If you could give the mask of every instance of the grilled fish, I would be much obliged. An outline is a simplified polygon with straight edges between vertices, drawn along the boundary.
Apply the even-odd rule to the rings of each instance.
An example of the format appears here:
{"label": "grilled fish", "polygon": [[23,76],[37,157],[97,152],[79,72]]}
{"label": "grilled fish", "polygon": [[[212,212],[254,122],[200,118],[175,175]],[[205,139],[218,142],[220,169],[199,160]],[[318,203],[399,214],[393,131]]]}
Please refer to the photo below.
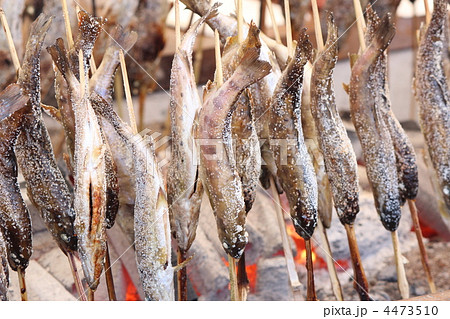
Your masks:
{"label": "grilled fish", "polygon": [[289,201],[292,219],[297,233],[306,240],[311,238],[317,223],[318,187],[313,165],[307,150],[302,130],[300,108],[303,85],[303,78],[304,66],[312,56],[312,46],[304,29],[301,34],[293,57],[285,68],[272,97],[270,113],[270,142],[276,161],[278,177]]}
{"label": "grilled fish", "polygon": [[[235,152],[236,168],[241,180],[246,212],[249,212],[256,197],[256,189],[261,171],[261,155],[259,142],[255,127],[253,111],[255,107],[253,98],[248,87],[240,96],[237,102],[233,113],[231,127],[233,146]],[[255,24],[251,23],[247,38],[242,44],[239,45],[237,35],[228,39],[224,47],[222,60],[224,80],[228,79],[234,72],[245,53],[247,48],[254,47],[260,51],[261,45],[259,37],[259,30]]]}
{"label": "grilled fish", "polygon": [[168,207],[164,190],[164,183],[157,162],[151,137],[144,138],[134,134],[129,126],[123,122],[108,103],[93,91],[91,97],[96,113],[105,118],[113,127],[126,144],[132,150],[134,163],[134,176],[136,180],[136,200],[134,209],[135,227],[135,248],[138,268],[146,299],[151,300],[174,300],[173,280],[174,270],[171,264],[171,243]]}
{"label": "grilled fish", "polygon": [[399,188],[395,154],[389,128],[384,119],[384,115],[381,110],[381,102],[378,90],[382,90],[372,72],[379,57],[387,47],[395,34],[395,29],[388,14],[386,15],[376,30],[370,44],[353,66],[350,84],[350,109],[353,123],[356,129],[362,147],[367,170],[367,174],[373,193],[376,208],[384,227],[390,231],[396,231],[401,217]]}
{"label": "grilled fish", "polygon": [[74,213],[71,196],[67,185],[56,163],[49,135],[42,118],[42,112],[40,104],[40,90],[39,57],[43,40],[50,24],[52,19],[42,13],[32,26],[25,53],[24,61],[19,75],[18,83],[30,98],[29,102],[32,114],[24,118],[24,122],[15,149],[18,163],[27,185],[28,196],[42,217],[46,226],[59,246],[64,252],[77,250],[77,238],[73,229]]}
{"label": "grilled fish", "polygon": [[[63,40],[59,38],[54,46],[50,47],[49,51],[55,64],[65,79],[68,86],[69,94],[75,118],[74,177],[75,181],[74,196],[74,207],[76,214],[75,223],[78,239],[78,249],[85,276],[91,289],[95,290],[98,286],[106,252],[106,195],[107,185],[105,157],[106,148],[97,118],[90,103],[85,64],[81,49],[80,53],[80,82],[71,70],[69,59],[64,46]],[[83,76],[86,80],[82,82]]]}
{"label": "grilled fish", "polygon": [[219,238],[227,254],[237,259],[241,257],[248,240],[245,228],[245,220],[246,214],[241,181],[237,172],[234,153],[232,148],[231,117],[236,105],[239,96],[245,88],[259,80],[269,73],[271,68],[269,62],[258,60],[260,51],[256,48],[248,48],[239,65],[229,79],[219,88],[214,83],[208,82],[203,105],[199,114],[199,124],[197,128],[196,136],[200,143],[200,176],[207,193],[216,218]]}
{"label": "grilled fish", "polygon": [[[398,182],[399,186],[400,202],[402,206],[407,199],[414,199],[418,191],[418,169],[416,163],[416,156],[413,146],[398,120],[396,118],[391,108],[391,103],[389,97],[389,89],[387,77],[387,52],[383,52],[378,59],[372,68],[373,80],[377,82],[377,86],[379,89],[374,92],[379,95],[379,105],[390,134],[394,148],[397,166]],[[369,45],[380,22],[379,17],[370,5],[366,11],[367,20],[366,43]]]}
{"label": "grilled fish", "polygon": [[356,157],[342,121],[337,110],[335,99],[333,77],[333,71],[337,61],[338,48],[337,43],[337,29],[332,14],[328,14],[328,35],[324,50],[320,54],[314,64],[311,83],[311,109],[318,132],[320,150],[324,153],[325,167],[331,184],[334,203],[340,221],[344,224],[353,224],[357,213],[359,212],[359,189],[357,173],[357,164]]}
{"label": "grilled fish", "polygon": [[171,99],[170,103],[172,142],[172,159],[168,170],[167,181],[167,189],[171,229],[180,251],[184,253],[188,250],[195,238],[203,192],[202,182],[197,180],[198,176],[198,169],[196,163],[196,155],[193,126],[196,115],[202,104],[197,89],[193,70],[192,57],[193,46],[200,26],[206,21],[216,15],[218,5],[214,5],[208,13],[193,24],[185,34],[180,45],[177,49],[172,65],[170,93]]}
{"label": "grilled fish", "polygon": [[0,232],[4,237],[8,260],[11,267],[14,270],[27,268],[32,252],[32,237],[31,220],[29,212],[21,195],[19,186],[17,182],[17,167],[16,158],[13,149],[18,137],[26,112],[30,111],[28,103],[29,98],[17,84],[11,84],[5,90],[0,93],[0,172],[0,198],[2,199],[0,205]]}
{"label": "grilled fish", "polygon": [[437,176],[439,187],[439,191],[443,197],[449,216],[450,214],[450,96],[448,83],[445,77],[445,72],[443,66],[443,54],[446,49],[445,45],[445,28],[447,28],[447,1],[443,0],[435,0],[433,13],[429,25],[422,36],[417,56],[414,86],[415,84],[415,94],[419,107],[420,126],[426,142],[431,161]]}

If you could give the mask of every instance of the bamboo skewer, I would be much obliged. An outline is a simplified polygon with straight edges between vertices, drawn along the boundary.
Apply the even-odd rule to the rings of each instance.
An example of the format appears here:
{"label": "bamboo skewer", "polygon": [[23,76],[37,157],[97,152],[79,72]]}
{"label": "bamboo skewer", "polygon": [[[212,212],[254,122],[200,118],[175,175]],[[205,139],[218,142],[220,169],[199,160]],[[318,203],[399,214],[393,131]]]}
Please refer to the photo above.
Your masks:
{"label": "bamboo skewer", "polygon": [[80,297],[79,297],[81,301],[87,301],[86,295],[80,278],[78,272],[75,261],[74,256],[72,252],[67,252],[67,255],[69,262],[77,291]]}
{"label": "bamboo skewer", "polygon": [[284,0],[285,17],[286,25],[286,39],[289,57],[292,57],[294,54],[292,31],[291,23],[290,12],[289,0]]}
{"label": "bamboo skewer", "polygon": [[321,53],[324,49],[324,45],[322,32],[321,28],[320,19],[317,2],[317,0],[311,0],[313,15],[314,26],[315,34],[318,50]]}
{"label": "bamboo skewer", "polygon": [[428,0],[424,0],[425,14],[425,18],[427,19],[425,19],[427,26],[431,20],[431,11],[429,5]]}
{"label": "bamboo skewer", "polygon": [[215,36],[215,60],[216,66],[215,81],[217,86],[219,87],[223,85],[223,71],[221,58],[220,45],[220,40],[218,31],[217,28],[214,32]]}
{"label": "bamboo skewer", "polygon": [[244,41],[243,30],[243,13],[242,4],[242,0],[237,0],[237,15],[238,21],[237,19],[238,27],[238,42],[241,43]]}
{"label": "bamboo skewer", "polygon": [[421,229],[416,207],[414,200],[408,200],[408,203],[413,223],[414,228],[416,235],[419,247],[421,257],[421,261],[425,272],[430,290],[431,293],[436,293],[436,289],[434,281],[431,272],[428,261],[428,257],[424,243]]}
{"label": "bamboo skewer", "polygon": [[130,123],[134,134],[138,133],[136,122],[133,105],[130,88],[129,84],[128,77],[123,50],[119,51],[121,69],[122,71],[122,78],[124,86],[128,112]]}
{"label": "bamboo skewer", "polygon": [[334,295],[338,301],[343,301],[343,295],[341,285],[339,280],[334,262],[332,255],[331,249],[327,235],[327,233],[320,218],[318,218],[318,222],[317,226],[319,234],[321,237],[322,246],[321,247],[325,252],[326,258],[325,258]]}
{"label": "bamboo skewer", "polygon": [[[181,267],[177,272],[177,289],[178,301],[187,301],[187,272],[186,267]],[[177,264],[180,265],[186,261],[186,253],[178,248],[177,253]]]}
{"label": "bamboo skewer", "polygon": [[0,14],[1,22],[3,26],[7,40],[10,51],[13,64],[16,71],[17,72],[20,70],[21,66],[19,61],[17,52],[15,48],[15,47],[11,33],[4,11],[0,7]]}
{"label": "bamboo skewer", "polygon": [[398,287],[400,291],[403,300],[404,299],[408,299],[409,297],[409,287],[407,279],[403,262],[403,257],[401,253],[397,231],[392,231],[391,234],[394,252],[395,261],[396,265],[398,281]]}
{"label": "bamboo skewer", "polygon": [[181,39],[180,20],[179,7],[179,0],[176,0],[174,6],[175,4],[175,38],[176,50],[178,50],[179,45],[180,47]]}
{"label": "bamboo skewer", "polygon": [[283,215],[282,208],[280,201],[278,192],[276,188],[274,180],[272,178],[271,183],[271,187],[273,199],[275,203],[275,209],[277,217],[278,225],[279,226],[286,263],[289,279],[290,284],[293,295],[295,301],[299,301],[303,299],[301,292],[302,285],[298,277],[294,260],[294,258],[290,244],[285,222]]}
{"label": "bamboo skewer", "polygon": [[313,268],[312,251],[311,240],[304,240],[305,244],[306,252],[306,258],[307,280],[307,301],[316,301],[318,300],[316,294],[314,280],[314,272]]}
{"label": "bamboo skewer", "polygon": [[18,266],[17,271],[18,275],[19,283],[21,298],[22,301],[28,301],[26,285],[25,276],[25,270],[24,270],[19,267]]}
{"label": "bamboo skewer", "polygon": [[61,0],[62,6],[63,15],[64,19],[66,34],[66,36],[68,44],[68,48],[70,49],[72,48],[74,44],[71,27],[70,24],[69,14],[67,6],[66,0]]}
{"label": "bamboo skewer", "polygon": [[245,250],[238,262],[237,269],[237,283],[238,297],[240,301],[245,301],[247,300],[247,296],[250,289],[249,285],[250,283],[247,274],[246,267],[245,254]]}
{"label": "bamboo skewer", "polygon": [[355,233],[354,226],[355,225],[347,224],[344,226],[346,231],[351,257],[354,276],[354,288],[358,293],[361,300],[366,301],[372,300],[369,295],[369,288],[365,273],[363,268]]}
{"label": "bamboo skewer", "polygon": [[108,292],[108,296],[110,301],[115,301],[117,300],[115,290],[113,276],[112,271],[112,267],[110,259],[110,256],[108,244],[106,241],[106,250],[105,261],[104,265],[106,282]]}
{"label": "bamboo skewer", "polygon": [[365,27],[365,22],[362,9],[361,6],[360,0],[353,0],[357,25],[358,30],[358,34],[360,45],[361,50],[364,51],[366,48],[365,39],[364,35],[366,26]]}
{"label": "bamboo skewer", "polygon": [[[215,36],[215,60],[216,66],[215,81],[218,88],[223,84],[223,71],[221,58],[220,45],[220,40],[218,30],[217,32],[217,28],[214,32]],[[230,282],[230,288],[231,300],[234,301],[240,300],[238,299],[237,284],[237,277],[235,259],[228,254],[228,261],[229,265],[228,266],[229,270]]]}
{"label": "bamboo skewer", "polygon": [[281,44],[282,42],[281,38],[276,22],[273,10],[272,1],[270,0],[266,0],[266,4],[271,18],[273,29],[276,41]]}
{"label": "bamboo skewer", "polygon": [[118,110],[118,114],[121,119],[123,119],[125,115],[124,107],[123,102],[124,91],[122,83],[122,77],[121,72],[117,72],[114,79],[114,87],[115,99],[117,106]]}
{"label": "bamboo skewer", "polygon": [[239,301],[238,289],[237,288],[237,280],[236,263],[234,258],[229,255],[228,256],[228,261],[229,265],[228,266],[229,270],[230,284],[230,291],[231,301]]}
{"label": "bamboo skewer", "polygon": [[95,301],[94,290],[93,290],[90,288],[88,288],[88,301]]}

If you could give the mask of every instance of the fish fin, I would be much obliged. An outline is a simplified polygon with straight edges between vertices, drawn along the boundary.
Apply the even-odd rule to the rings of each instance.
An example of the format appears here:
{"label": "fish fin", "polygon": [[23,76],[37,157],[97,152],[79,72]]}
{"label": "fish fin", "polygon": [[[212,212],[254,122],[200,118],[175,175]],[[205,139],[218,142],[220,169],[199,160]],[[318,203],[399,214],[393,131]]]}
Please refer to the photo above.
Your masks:
{"label": "fish fin", "polygon": [[110,41],[110,46],[114,46],[127,52],[133,47],[137,40],[137,33],[134,31],[128,31],[125,29],[120,25],[116,25],[110,35],[111,37],[109,43]]}
{"label": "fish fin", "polygon": [[0,121],[2,121],[10,116],[16,112],[20,110],[24,110],[24,109],[28,104],[29,99],[28,95],[24,94],[19,84],[11,84],[3,90],[0,94]]}
{"label": "fish fin", "polygon": [[345,83],[342,83],[342,86],[344,90],[347,94],[348,95],[349,95],[350,89],[349,84]]}
{"label": "fish fin", "polygon": [[52,118],[61,123],[62,123],[62,121],[61,114],[59,109],[53,106],[42,103],[41,104],[42,109],[46,112],[45,113],[48,115]]}

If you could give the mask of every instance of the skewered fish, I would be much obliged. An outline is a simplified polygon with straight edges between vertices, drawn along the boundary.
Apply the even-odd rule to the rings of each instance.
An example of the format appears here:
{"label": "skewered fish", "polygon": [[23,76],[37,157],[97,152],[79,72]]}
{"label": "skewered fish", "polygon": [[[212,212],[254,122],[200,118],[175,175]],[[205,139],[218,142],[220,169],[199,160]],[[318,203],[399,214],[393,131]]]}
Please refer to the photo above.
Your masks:
{"label": "skewered fish", "polygon": [[4,237],[8,260],[11,268],[16,271],[19,267],[23,270],[27,268],[32,252],[32,239],[31,220],[29,212],[21,195],[19,186],[17,182],[17,164],[13,149],[20,131],[26,112],[30,111],[28,104],[28,97],[17,84],[11,84],[5,90],[0,93],[0,172],[0,198],[2,199],[0,205],[0,232]]}
{"label": "skewered fish", "polygon": [[79,70],[80,76],[79,82],[71,69],[69,59],[64,46],[63,40],[59,38],[55,46],[50,47],[49,50],[54,62],[65,79],[68,86],[70,98],[75,118],[74,177],[75,181],[74,198],[74,207],[76,214],[75,223],[78,239],[78,249],[83,268],[89,286],[93,291],[97,288],[102,270],[106,251],[106,192],[107,188],[105,156],[106,148],[97,118],[91,105],[89,98],[85,61],[81,49],[79,58],[80,62]]}
{"label": "skewered fish", "polygon": [[311,73],[311,69],[308,64],[305,67],[305,73],[303,83],[303,87],[301,107],[301,115],[302,129],[306,145],[314,166],[316,176],[318,185],[318,215],[326,229],[331,226],[333,207],[332,193],[330,183],[327,175],[324,161],[324,157],[319,146],[318,134],[311,111]]}
{"label": "skewered fish", "polygon": [[40,90],[39,57],[43,40],[52,19],[42,13],[33,24],[26,48],[26,54],[19,75],[18,83],[30,98],[29,103],[31,107],[32,114],[24,118],[24,123],[15,148],[18,163],[27,184],[28,195],[32,203],[38,210],[52,236],[63,251],[75,251],[77,246],[77,239],[73,227],[74,214],[71,197],[66,183],[56,164],[48,132],[43,122],[40,101]]}
{"label": "skewered fish", "polygon": [[270,143],[275,157],[278,170],[277,173],[284,191],[285,191],[291,208],[291,216],[297,233],[306,240],[310,239],[316,226],[317,220],[317,212],[318,192],[315,171],[304,140],[301,124],[300,104],[303,85],[303,70],[312,53],[312,46],[304,30],[299,39],[294,56],[287,65],[278,83],[271,102],[270,123]]}
{"label": "skewered fish", "polygon": [[[407,199],[414,199],[418,191],[418,171],[416,163],[416,158],[414,149],[408,137],[392,111],[389,96],[389,89],[387,77],[387,52],[383,52],[378,59],[371,70],[374,81],[378,81],[376,87],[380,88],[373,93],[379,94],[380,109],[389,131],[393,144],[396,158],[398,179],[400,199],[400,204],[403,205]],[[369,6],[366,11],[367,19],[366,44],[369,45],[380,22],[379,15]]]}
{"label": "skewered fish", "polygon": [[167,189],[171,229],[181,254],[186,253],[194,241],[197,227],[203,190],[202,182],[198,179],[198,169],[196,163],[196,154],[194,136],[194,121],[202,103],[198,94],[193,70],[192,55],[194,43],[199,29],[204,22],[216,15],[218,5],[214,5],[208,13],[193,24],[185,34],[175,54],[172,65],[170,93],[171,99],[170,103],[172,142],[172,159],[168,170],[167,181]]}
{"label": "skewered fish", "polygon": [[358,205],[359,192],[356,157],[342,121],[340,117],[336,106],[335,99],[333,77],[333,71],[337,61],[338,48],[337,45],[337,28],[334,22],[333,16],[329,14],[327,19],[328,23],[328,35],[324,50],[319,55],[314,64],[311,83],[311,109],[318,132],[319,142],[320,149],[324,155],[325,166],[331,184],[334,203],[339,218],[343,224],[353,224],[357,213],[359,212],[359,203]]}
{"label": "skewered fish", "polygon": [[[254,118],[254,101],[251,94],[250,89],[246,89],[240,96],[235,107],[232,118],[231,127],[233,146],[235,152],[236,168],[241,181],[246,211],[248,213],[252,206],[256,196],[256,189],[261,171],[261,155],[259,142],[255,127]],[[254,23],[251,23],[246,40],[241,44],[238,43],[238,36],[228,38],[227,42],[224,47],[222,60],[224,80],[227,80],[234,72],[245,53],[247,48],[254,47],[260,51],[261,45],[259,37],[259,30]]]}
{"label": "skewered fish", "polygon": [[200,143],[208,142],[204,145],[200,144],[200,176],[207,193],[216,218],[217,226],[220,240],[224,249],[231,257],[239,259],[243,252],[248,240],[245,228],[245,207],[241,181],[237,173],[231,138],[231,116],[235,108],[239,96],[243,90],[269,73],[271,68],[269,62],[258,60],[260,51],[256,48],[248,48],[241,62],[230,78],[219,88],[213,83],[209,82],[206,89],[203,106],[199,114],[199,124],[197,129],[196,136]]}
{"label": "skewered fish", "polygon": [[426,142],[431,161],[437,176],[439,187],[439,191],[442,195],[448,212],[450,212],[450,96],[448,84],[446,80],[443,65],[443,54],[446,49],[445,45],[445,28],[447,28],[447,1],[443,0],[435,0],[433,13],[429,24],[422,36],[417,56],[417,60],[414,85],[416,99],[419,105],[420,126]]}
{"label": "skewered fish", "polygon": [[373,193],[376,208],[384,227],[390,231],[396,231],[401,217],[399,189],[395,154],[391,137],[381,109],[383,101],[378,93],[379,87],[372,71],[379,57],[390,43],[395,33],[395,29],[388,14],[383,19],[375,32],[370,44],[353,66],[350,84],[350,107],[353,123],[356,129],[362,147],[367,170],[367,174]]}
{"label": "skewered fish", "polygon": [[134,175],[136,179],[136,199],[134,211],[135,221],[135,248],[138,268],[146,299],[151,300],[174,300],[173,281],[174,270],[171,264],[171,249],[170,228],[167,203],[164,190],[164,186],[153,148],[153,142],[149,137],[145,138],[134,134],[129,126],[123,122],[113,110],[111,106],[97,94],[93,92],[91,96],[96,113],[102,116],[111,124],[133,153],[134,167]]}

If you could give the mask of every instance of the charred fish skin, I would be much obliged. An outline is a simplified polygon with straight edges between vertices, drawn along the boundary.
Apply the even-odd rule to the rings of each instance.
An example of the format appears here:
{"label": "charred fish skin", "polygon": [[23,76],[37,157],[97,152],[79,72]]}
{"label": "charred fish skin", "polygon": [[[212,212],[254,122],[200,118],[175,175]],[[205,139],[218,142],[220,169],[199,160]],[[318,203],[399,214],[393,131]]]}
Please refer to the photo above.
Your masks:
{"label": "charred fish skin", "polygon": [[21,195],[19,186],[17,180],[17,164],[13,149],[20,131],[25,113],[30,111],[27,105],[29,98],[21,89],[18,84],[12,84],[0,93],[0,112],[1,116],[0,127],[0,198],[2,198],[0,205],[0,236],[3,235],[4,237],[8,261],[13,270],[17,270],[18,268],[25,269],[28,265],[32,252],[32,239],[31,218],[27,207]]}
{"label": "charred fish skin", "polygon": [[[251,209],[256,196],[256,190],[261,170],[261,154],[259,142],[254,121],[254,114],[255,102],[248,87],[240,96],[236,104],[235,112],[233,112],[231,126],[233,146],[235,153],[236,165],[237,171],[241,179],[244,197],[245,206],[247,214]],[[224,47],[222,61],[224,72],[224,80],[228,79],[234,71],[245,53],[246,48],[255,47],[260,53],[261,43],[259,37],[260,32],[254,23],[251,23],[247,37],[243,43],[239,45],[237,36],[229,38]]]}
{"label": "charred fish skin", "polygon": [[0,301],[7,301],[8,299],[9,277],[9,271],[7,263],[7,252],[5,243],[1,229],[0,230]]}
{"label": "charred fish skin", "polygon": [[245,225],[246,214],[241,182],[236,167],[235,159],[232,148],[231,117],[238,98],[243,90],[269,73],[271,69],[270,64],[264,61],[258,60],[259,56],[258,51],[251,47],[242,59],[240,64],[231,77],[219,88],[209,82],[207,94],[204,98],[204,102],[199,114],[199,124],[197,129],[196,136],[200,144],[200,166],[199,173],[207,193],[216,218],[219,238],[226,253],[234,258],[239,259],[243,252],[248,240]]}
{"label": "charred fish skin", "polygon": [[[270,142],[276,161],[278,177],[289,201],[292,219],[297,233],[306,240],[311,238],[317,223],[317,215],[318,195],[317,182],[312,161],[308,153],[302,130],[300,109],[303,81],[304,66],[311,57],[312,51],[312,46],[307,35],[303,29],[299,39],[294,56],[284,70],[271,101],[270,120],[269,126],[271,131]],[[282,150],[284,142],[286,148]]]}
{"label": "charred fish skin", "polygon": [[147,300],[174,300],[174,287],[173,280],[174,270],[171,264],[171,245],[170,226],[167,201],[164,191],[164,185],[153,147],[153,141],[134,134],[129,126],[124,123],[105,100],[94,92],[91,96],[95,112],[108,121],[131,150],[133,155],[136,183],[136,198],[134,210],[135,222],[135,247],[138,268],[145,295]]}
{"label": "charred fish skin", "polygon": [[[377,82],[380,89],[375,91],[378,95],[380,109],[388,127],[394,148],[396,160],[397,168],[399,189],[401,205],[403,205],[407,199],[414,199],[418,191],[418,169],[416,163],[416,156],[413,146],[398,120],[396,118],[391,108],[391,103],[389,97],[389,88],[387,76],[387,52],[385,51],[377,60],[372,69],[372,79]],[[380,19],[370,5],[366,11],[367,19],[366,44],[369,45],[380,23]]]}
{"label": "charred fish skin", "polygon": [[380,101],[377,97],[377,90],[381,89],[373,79],[372,69],[378,58],[384,51],[390,43],[395,33],[395,29],[390,19],[390,15],[386,15],[381,22],[375,33],[372,42],[358,59],[352,69],[350,85],[350,108],[352,120],[357,132],[362,148],[367,170],[367,174],[373,193],[376,208],[384,227],[390,231],[395,231],[398,227],[401,215],[396,159],[391,137],[386,123],[383,119],[383,114],[381,110]]}
{"label": "charred fish skin", "polygon": [[440,191],[443,196],[448,211],[450,211],[450,96],[448,84],[446,80],[443,62],[443,54],[446,49],[445,30],[447,27],[447,1],[443,0],[435,0],[433,13],[429,25],[422,37],[417,56],[417,61],[415,75],[415,93],[416,99],[419,105],[419,116],[422,133],[424,135],[431,161],[437,176],[440,188]]}
{"label": "charred fish skin", "polygon": [[320,54],[314,64],[311,83],[311,109],[318,132],[319,141],[319,145],[324,157],[326,171],[329,178],[332,190],[334,204],[341,223],[346,224],[353,224],[359,209],[359,189],[357,171],[357,164],[356,157],[342,121],[337,110],[334,90],[333,73],[337,60],[338,50],[337,39],[338,33],[332,14],[330,13],[327,20],[328,30],[328,35],[324,50]]}
{"label": "charred fish skin", "polygon": [[167,181],[167,188],[170,222],[171,220],[171,229],[180,251],[187,252],[195,238],[203,192],[203,188],[198,178],[198,169],[196,163],[196,154],[193,128],[196,115],[202,104],[201,100],[198,94],[193,68],[192,59],[193,48],[198,31],[201,25],[216,15],[218,6],[214,4],[205,16],[195,22],[185,34],[180,45],[177,49],[172,63],[170,92],[171,132],[172,142],[171,147],[172,159],[168,170]]}
{"label": "charred fish skin", "polygon": [[77,239],[73,227],[74,213],[71,196],[62,174],[57,166],[48,132],[43,122],[40,101],[40,88],[39,57],[44,37],[51,22],[50,18],[42,14],[33,24],[28,42],[23,65],[19,74],[18,83],[29,96],[32,115],[25,118],[15,149],[18,164],[26,181],[28,195],[32,203],[38,210],[52,236],[63,251],[73,251],[77,249]]}

